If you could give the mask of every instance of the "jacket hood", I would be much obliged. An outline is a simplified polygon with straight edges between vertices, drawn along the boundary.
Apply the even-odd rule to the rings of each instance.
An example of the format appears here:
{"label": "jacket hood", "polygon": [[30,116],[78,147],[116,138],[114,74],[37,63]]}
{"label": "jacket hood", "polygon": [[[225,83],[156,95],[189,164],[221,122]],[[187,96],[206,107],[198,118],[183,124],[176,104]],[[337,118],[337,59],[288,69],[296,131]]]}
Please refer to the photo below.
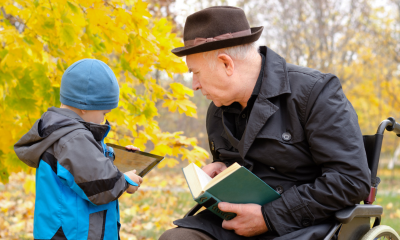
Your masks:
{"label": "jacket hood", "polygon": [[85,122],[81,117],[71,110],[63,108],[50,107],[46,113],[44,113],[40,119],[36,121],[32,127],[14,146],[14,150],[20,160],[31,167],[37,168],[39,164],[40,158],[43,153],[58,140],[69,133],[78,129],[89,130],[97,141],[101,141],[108,132],[109,129],[108,122],[104,125],[89,123]]}

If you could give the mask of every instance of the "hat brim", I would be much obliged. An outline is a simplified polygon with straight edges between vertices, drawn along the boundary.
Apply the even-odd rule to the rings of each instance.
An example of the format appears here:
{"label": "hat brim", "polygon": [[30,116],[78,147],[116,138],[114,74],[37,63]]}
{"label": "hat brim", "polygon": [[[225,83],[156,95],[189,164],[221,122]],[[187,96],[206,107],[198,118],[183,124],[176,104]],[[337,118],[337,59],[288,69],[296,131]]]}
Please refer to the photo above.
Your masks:
{"label": "hat brim", "polygon": [[192,54],[210,51],[240,45],[251,43],[257,41],[260,37],[263,30],[263,26],[259,27],[257,27],[251,28],[251,34],[247,36],[238,37],[234,38],[226,39],[212,42],[208,42],[203,44],[188,48],[183,47],[179,47],[172,50],[171,52],[175,54],[176,56],[181,57]]}

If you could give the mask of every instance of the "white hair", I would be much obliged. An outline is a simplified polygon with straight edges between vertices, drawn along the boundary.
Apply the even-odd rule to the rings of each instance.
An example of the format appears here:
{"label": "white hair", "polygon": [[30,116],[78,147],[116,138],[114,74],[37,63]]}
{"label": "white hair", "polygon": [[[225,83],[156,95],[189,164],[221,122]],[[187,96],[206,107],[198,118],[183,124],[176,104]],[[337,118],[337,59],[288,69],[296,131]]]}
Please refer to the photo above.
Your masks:
{"label": "white hair", "polygon": [[203,56],[207,61],[211,70],[215,69],[216,61],[217,58],[220,53],[224,53],[228,55],[234,60],[243,60],[257,52],[257,47],[254,41],[251,43],[245,44],[232,47],[225,48],[206,52],[203,52]]}

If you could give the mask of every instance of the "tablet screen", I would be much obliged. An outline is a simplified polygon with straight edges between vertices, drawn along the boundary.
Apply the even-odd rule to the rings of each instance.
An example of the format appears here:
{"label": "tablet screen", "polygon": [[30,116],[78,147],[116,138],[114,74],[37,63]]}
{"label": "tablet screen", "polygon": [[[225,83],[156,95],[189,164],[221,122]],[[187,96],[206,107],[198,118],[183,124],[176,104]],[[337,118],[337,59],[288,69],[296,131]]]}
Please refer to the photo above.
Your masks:
{"label": "tablet screen", "polygon": [[164,159],[164,157],[152,154],[145,152],[128,150],[124,147],[118,145],[107,143],[107,147],[112,147],[115,155],[114,165],[123,173],[136,169],[136,174],[143,177],[153,168],[160,162]]}

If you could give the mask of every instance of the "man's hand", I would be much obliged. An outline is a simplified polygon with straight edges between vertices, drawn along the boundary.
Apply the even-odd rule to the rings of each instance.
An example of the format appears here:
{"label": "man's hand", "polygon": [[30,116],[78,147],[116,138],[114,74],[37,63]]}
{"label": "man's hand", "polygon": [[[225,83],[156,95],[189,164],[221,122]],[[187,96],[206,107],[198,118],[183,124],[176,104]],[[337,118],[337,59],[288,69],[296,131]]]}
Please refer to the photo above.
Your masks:
{"label": "man's hand", "polygon": [[211,163],[203,167],[202,170],[206,173],[212,178],[213,178],[219,174],[220,173],[227,168],[225,164],[221,162],[213,162],[215,163]]}
{"label": "man's hand", "polygon": [[136,192],[140,186],[143,181],[143,180],[140,176],[136,175],[136,170],[131,170],[133,171],[126,172],[125,175],[126,175],[133,181],[138,184],[138,186],[134,186],[129,184],[129,186],[126,191],[128,194],[132,194]]}
{"label": "man's hand", "polygon": [[264,220],[261,210],[261,206],[257,204],[233,204],[224,202],[218,203],[218,208],[222,211],[235,213],[238,215],[231,220],[224,220],[222,224],[222,228],[229,230],[234,230],[237,235],[248,237],[259,235],[268,231],[268,229]]}

